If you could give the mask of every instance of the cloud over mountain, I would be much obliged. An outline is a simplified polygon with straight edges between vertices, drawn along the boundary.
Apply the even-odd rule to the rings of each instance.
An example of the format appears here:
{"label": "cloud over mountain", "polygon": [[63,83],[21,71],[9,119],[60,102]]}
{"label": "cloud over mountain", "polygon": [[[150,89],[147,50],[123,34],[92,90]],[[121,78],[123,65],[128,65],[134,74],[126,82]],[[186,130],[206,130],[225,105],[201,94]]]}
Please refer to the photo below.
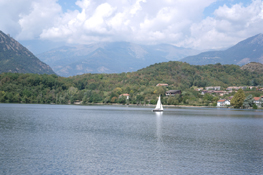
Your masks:
{"label": "cloud over mountain", "polygon": [[204,9],[219,1],[217,0],[172,0],[157,0],[153,1],[145,0],[122,0],[118,1],[112,0],[79,0],[75,2],[76,6],[75,10],[63,10],[59,0],[41,0],[37,1],[29,0],[17,1],[13,0],[7,1],[0,0],[0,15],[6,19],[0,21],[0,29],[6,32],[16,36],[15,38],[20,40],[39,39],[62,41],[70,43],[86,44],[105,41],[123,41],[146,44],[167,43],[185,47],[189,47],[197,49],[213,49],[225,47],[235,44],[239,41],[248,37],[262,32],[263,18],[263,4],[261,0],[254,0],[247,4],[240,3],[229,5],[218,6],[210,16],[204,16]]}

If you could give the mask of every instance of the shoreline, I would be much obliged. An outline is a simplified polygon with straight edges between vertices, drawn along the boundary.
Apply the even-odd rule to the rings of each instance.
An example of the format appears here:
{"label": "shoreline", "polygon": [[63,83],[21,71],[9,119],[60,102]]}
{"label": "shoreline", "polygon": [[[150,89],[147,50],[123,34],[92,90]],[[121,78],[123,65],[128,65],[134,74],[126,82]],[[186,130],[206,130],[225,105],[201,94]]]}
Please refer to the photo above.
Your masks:
{"label": "shoreline", "polygon": [[[78,106],[79,105],[84,106],[93,105],[97,105],[114,106],[132,106],[137,107],[135,106],[140,107],[154,107],[157,105],[148,104],[144,105],[140,104],[125,104],[113,103],[109,104],[108,102],[108,104],[102,103],[93,103],[83,104],[79,103],[69,104],[64,104],[48,103],[50,104],[44,103],[1,103],[0,101],[0,104],[34,104],[51,105],[74,105]],[[168,107],[166,108],[173,107],[181,107],[202,108],[228,108],[226,107],[209,106],[201,106],[185,105],[163,105],[163,107]]]}
{"label": "shoreline", "polygon": [[[90,106],[94,105],[101,106],[113,106],[134,107],[142,107],[153,108],[156,106],[149,104],[145,105],[129,104],[130,105],[124,104],[120,104],[116,103],[110,104],[98,103],[80,104],[58,104],[52,103],[48,104],[36,103],[0,103],[1,104],[26,104],[43,105],[66,105],[83,106]],[[164,108],[203,108],[226,109],[234,109],[236,108],[230,107],[226,107],[208,106],[201,106],[183,105],[163,105]],[[247,109],[250,110],[263,110],[263,108],[258,108],[256,109]],[[242,110],[244,109],[235,109],[237,110]]]}
{"label": "shoreline", "polygon": [[[157,105],[145,104],[147,105],[129,104],[124,104],[114,103],[110,104],[98,103],[92,103],[88,104],[70,104],[73,105],[104,105],[108,106],[106,105],[111,106],[130,106],[137,107],[135,106],[140,107],[154,107]],[[185,105],[163,105],[164,109],[165,107],[168,108],[181,107],[188,108],[186,107],[193,108],[229,108],[227,107],[208,106],[201,106]]]}

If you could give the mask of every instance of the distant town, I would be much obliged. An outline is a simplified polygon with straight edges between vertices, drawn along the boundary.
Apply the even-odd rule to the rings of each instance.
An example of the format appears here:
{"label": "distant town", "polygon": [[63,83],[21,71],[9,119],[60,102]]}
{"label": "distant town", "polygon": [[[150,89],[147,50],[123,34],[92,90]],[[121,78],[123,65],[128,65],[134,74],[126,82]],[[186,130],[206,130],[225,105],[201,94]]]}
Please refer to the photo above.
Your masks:
{"label": "distant town", "polygon": [[[202,87],[196,88],[193,90],[200,92],[201,95],[209,94],[218,96],[222,97],[226,95],[235,93],[240,89],[245,90],[243,91],[248,90],[263,91],[263,88],[258,86],[230,86],[224,89],[223,89],[219,86],[208,86],[204,88]],[[229,97],[221,99],[221,97],[217,102],[217,107],[222,107],[231,106],[231,102],[230,102],[233,97],[234,96],[229,96]],[[263,95],[259,97],[253,97],[253,103],[259,108],[261,108],[263,104]],[[177,94],[181,94],[181,90],[169,90],[165,92],[166,96],[168,96]],[[161,86],[168,87],[168,84],[162,84],[160,83],[155,86]]]}

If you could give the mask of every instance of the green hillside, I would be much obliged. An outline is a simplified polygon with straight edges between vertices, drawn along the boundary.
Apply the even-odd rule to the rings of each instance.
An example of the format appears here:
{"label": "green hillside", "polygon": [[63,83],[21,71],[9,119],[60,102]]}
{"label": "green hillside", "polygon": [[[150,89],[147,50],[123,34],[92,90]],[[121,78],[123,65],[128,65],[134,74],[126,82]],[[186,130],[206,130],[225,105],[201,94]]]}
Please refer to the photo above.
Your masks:
{"label": "green hillside", "polygon": [[[208,94],[202,95],[193,89],[196,87],[213,86],[220,86],[223,88],[236,85],[237,86],[245,85],[262,86],[263,82],[263,74],[246,70],[242,70],[238,65],[223,65],[219,64],[200,66],[195,66],[180,62],[167,62],[149,66],[136,72],[116,74],[85,74],[67,78],[59,77],[55,75],[22,74],[14,73],[4,73],[0,74],[0,102],[29,103],[48,103],[67,104],[70,102],[81,101],[85,104],[90,103],[114,103],[145,104],[150,103],[155,104],[158,96],[162,94],[163,104],[184,105],[213,105],[221,97]],[[165,97],[166,90],[181,90],[183,94],[172,97]],[[125,93],[130,94],[130,98],[127,102],[124,97],[119,98],[119,95]],[[168,83],[169,87],[156,87],[157,83]],[[261,95],[257,92],[251,92],[255,96]]]}

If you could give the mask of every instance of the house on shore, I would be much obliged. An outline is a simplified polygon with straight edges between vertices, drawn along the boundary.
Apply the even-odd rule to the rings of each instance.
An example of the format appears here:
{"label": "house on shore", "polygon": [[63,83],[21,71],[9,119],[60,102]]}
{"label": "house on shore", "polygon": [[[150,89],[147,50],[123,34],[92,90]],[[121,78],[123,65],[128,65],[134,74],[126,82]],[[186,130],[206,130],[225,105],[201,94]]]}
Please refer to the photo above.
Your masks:
{"label": "house on shore", "polygon": [[230,101],[225,99],[221,99],[217,101],[217,107],[221,107],[225,106],[230,105]]}
{"label": "house on shore", "polygon": [[253,100],[254,104],[255,104],[259,107],[261,107],[262,102],[262,98],[263,96],[259,97],[255,97],[253,98],[254,102]]}
{"label": "house on shore", "polygon": [[122,94],[118,96],[120,97],[119,98],[123,96],[126,97],[127,101],[128,100],[130,95],[128,94]]}

